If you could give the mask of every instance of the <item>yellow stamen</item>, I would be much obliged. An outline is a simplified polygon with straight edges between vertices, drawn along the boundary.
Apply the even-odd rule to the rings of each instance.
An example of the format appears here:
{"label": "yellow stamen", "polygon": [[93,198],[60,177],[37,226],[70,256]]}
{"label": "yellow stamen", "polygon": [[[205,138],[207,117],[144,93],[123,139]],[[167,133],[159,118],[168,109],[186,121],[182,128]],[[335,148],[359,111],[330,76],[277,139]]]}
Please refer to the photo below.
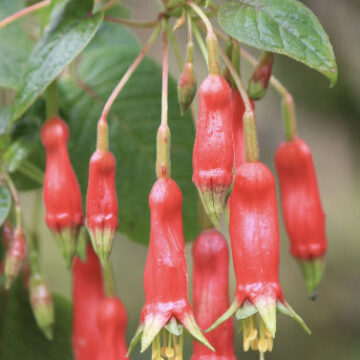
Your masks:
{"label": "yellow stamen", "polygon": [[268,344],[266,339],[260,339],[258,342],[258,350],[263,353],[267,351],[268,347]]}
{"label": "yellow stamen", "polygon": [[273,349],[273,339],[271,338],[267,338],[267,350],[271,352]]}
{"label": "yellow stamen", "polygon": [[258,340],[257,338],[252,341],[251,342],[251,350],[255,351],[258,350]]}

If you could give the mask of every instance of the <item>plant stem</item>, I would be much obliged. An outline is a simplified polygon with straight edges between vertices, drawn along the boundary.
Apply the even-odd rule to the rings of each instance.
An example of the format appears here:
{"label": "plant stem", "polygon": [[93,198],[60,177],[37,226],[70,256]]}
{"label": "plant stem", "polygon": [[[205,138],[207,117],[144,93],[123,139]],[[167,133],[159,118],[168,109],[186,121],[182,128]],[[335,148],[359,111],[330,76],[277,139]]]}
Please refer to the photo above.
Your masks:
{"label": "plant stem", "polygon": [[25,8],[7,17],[1,21],[0,22],[0,29],[1,29],[19,19],[38,10],[47,6],[51,4],[51,0],[45,0]]}
{"label": "plant stem", "polygon": [[198,30],[196,25],[194,23],[192,28],[193,30],[193,32],[198,43],[204,58],[207,65],[208,67],[208,54],[206,46],[201,36],[201,35]]}
{"label": "plant stem", "polygon": [[256,120],[255,113],[251,105],[251,103],[247,93],[238,74],[231,61],[224,50],[220,47],[220,53],[224,60],[240,93],[246,109],[243,117],[244,129],[245,140],[246,162],[254,162],[258,161],[259,153],[257,135],[256,124]]}
{"label": "plant stem", "polygon": [[58,102],[57,86],[57,82],[55,79],[48,87],[46,91],[46,111],[47,119],[51,118],[58,115],[58,107],[59,109]]}
{"label": "plant stem", "polygon": [[151,47],[155,41],[159,33],[160,29],[160,25],[158,25],[153,32],[145,45],[140,53],[130,66],[120,81],[111,94],[107,101],[102,112],[101,117],[106,123],[108,113],[113,103],[120,92],[129,79],[136,69],[139,64],[142,60]]}
{"label": "plant stem", "polygon": [[170,153],[171,135],[170,130],[168,126],[168,47],[166,27],[168,25],[165,23],[163,34],[163,47],[162,70],[162,87],[161,110],[161,123],[158,129],[157,134],[157,146],[156,169],[156,174],[158,179],[162,178],[166,178],[170,177],[171,168],[170,159]]}
{"label": "plant stem", "polygon": [[23,224],[22,217],[22,213],[19,196],[17,189],[10,176],[6,173],[4,175],[5,180],[7,184],[13,199],[15,208],[15,216],[16,228],[22,228]]}
{"label": "plant stem", "polygon": [[208,54],[208,65],[210,74],[216,75],[220,74],[220,63],[218,53],[218,44],[217,39],[210,21],[201,8],[192,1],[188,0],[187,3],[195,12],[201,19],[205,25],[207,31],[206,42]]}
{"label": "plant stem", "polygon": [[184,67],[183,66],[183,59],[179,45],[173,32],[169,26],[167,25],[166,29],[167,33],[167,35],[171,43],[176,59],[177,62],[180,68]]}
{"label": "plant stem", "polygon": [[109,259],[107,265],[103,270],[104,288],[106,297],[107,296],[116,296],[117,294],[115,285],[114,280],[112,265],[110,260]]}
{"label": "plant stem", "polygon": [[126,19],[109,16],[105,16],[104,19],[105,21],[118,23],[121,24],[131,27],[142,28],[150,28],[154,27],[159,24],[159,20],[147,21],[130,20]]}

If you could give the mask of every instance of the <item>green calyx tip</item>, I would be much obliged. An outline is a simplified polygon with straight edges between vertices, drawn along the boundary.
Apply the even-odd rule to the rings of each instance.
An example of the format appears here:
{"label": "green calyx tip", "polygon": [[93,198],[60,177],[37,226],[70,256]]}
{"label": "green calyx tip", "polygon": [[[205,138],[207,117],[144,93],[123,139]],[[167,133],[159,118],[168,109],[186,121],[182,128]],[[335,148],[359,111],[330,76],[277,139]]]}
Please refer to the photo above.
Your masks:
{"label": "green calyx tip", "polygon": [[95,229],[95,231],[89,229],[90,238],[94,249],[100,260],[102,267],[105,268],[108,262],[112,248],[113,241],[115,236],[115,232],[111,229],[103,228],[105,229]]}
{"label": "green calyx tip", "polygon": [[9,290],[12,284],[19,274],[22,266],[22,262],[19,258],[12,256],[8,256],[10,257],[6,257],[5,264],[4,275],[5,273],[5,290]]}
{"label": "green calyx tip", "polygon": [[259,100],[263,98],[266,92],[266,90],[263,84],[259,81],[254,81],[250,80],[249,83],[247,92],[249,97],[254,100]]}
{"label": "green calyx tip", "polygon": [[309,298],[315,300],[318,294],[318,288],[320,284],[324,274],[325,268],[325,263],[324,258],[315,258],[317,259],[305,260],[298,260],[305,282]]}
{"label": "green calyx tip", "polygon": [[214,226],[218,229],[219,225],[221,216],[225,207],[227,196],[227,189],[223,188],[218,190],[211,189],[207,190],[198,189],[200,197],[204,206],[205,210]]}
{"label": "green calyx tip", "polygon": [[78,230],[77,228],[73,228],[69,227],[64,229],[59,232],[53,232],[55,238],[57,242],[59,248],[65,260],[67,267],[70,268],[72,264],[72,260],[75,253],[76,249]]}

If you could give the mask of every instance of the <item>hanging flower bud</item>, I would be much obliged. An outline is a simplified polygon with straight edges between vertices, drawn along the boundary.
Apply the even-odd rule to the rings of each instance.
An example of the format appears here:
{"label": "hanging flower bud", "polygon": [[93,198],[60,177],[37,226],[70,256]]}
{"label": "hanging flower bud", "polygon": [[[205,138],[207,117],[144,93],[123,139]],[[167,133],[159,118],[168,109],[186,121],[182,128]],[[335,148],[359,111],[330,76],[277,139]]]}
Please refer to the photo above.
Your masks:
{"label": "hanging flower bud", "polygon": [[249,81],[248,89],[248,93],[249,97],[255,100],[260,100],[265,94],[268,87],[269,82],[271,75],[274,57],[273,53],[265,51],[260,58],[258,63]]}
{"label": "hanging flower bud", "polygon": [[46,166],[43,190],[44,199],[46,210],[46,222],[56,239],[59,247],[69,267],[76,249],[76,240],[78,235],[79,229],[83,224],[83,218],[80,188],[69,158],[67,147],[67,142],[69,138],[69,131],[65,122],[58,117],[54,117],[47,120],[44,124],[41,131],[41,139],[46,151]]}
{"label": "hanging flower bud", "polygon": [[5,250],[9,247],[12,240],[13,240],[14,234],[13,227],[9,219],[6,219],[3,224],[2,229],[1,235],[3,246]]}
{"label": "hanging flower bud", "polygon": [[[279,233],[276,196],[275,180],[270,170],[260,162],[243,163],[236,171],[234,185],[230,200],[230,232],[233,260],[237,285],[236,286],[235,300],[229,308],[215,323],[210,330],[223,322],[236,313],[236,318],[242,321],[244,345],[244,351],[251,349],[258,350],[262,353],[272,350],[276,327],[276,309],[294,318],[306,331],[310,332],[302,320],[285,301],[278,278],[279,264]],[[259,314],[258,327],[256,320],[257,313]]]}
{"label": "hanging flower bud", "polygon": [[184,65],[183,70],[179,78],[178,83],[178,99],[180,106],[181,114],[183,115],[191,104],[193,100],[196,93],[197,84],[196,83],[196,79],[194,71],[193,54],[193,48],[194,46],[192,42],[189,42],[187,48],[187,59]]}
{"label": "hanging flower bud", "polygon": [[97,316],[98,324],[102,337],[102,343],[99,356],[96,360],[126,360],[127,347],[126,344],[125,337],[127,321],[127,317],[126,310],[120,299],[113,297],[106,297],[99,307]]}
{"label": "hanging flower bud", "polygon": [[93,246],[100,259],[103,266],[105,266],[109,257],[118,224],[118,207],[115,183],[115,171],[116,161],[113,155],[110,151],[104,151],[98,148],[90,159],[89,178],[86,207],[87,213],[87,226]]}
{"label": "hanging flower bud", "polygon": [[[192,309],[187,298],[187,269],[185,257],[182,220],[182,194],[175,181],[170,178],[160,178],[153,186],[149,199],[151,218],[150,241],[144,276],[145,304],[142,311],[140,324],[129,348],[129,354],[141,337],[141,352],[144,352],[152,343],[153,358],[159,358],[163,356],[170,358],[182,357],[182,348],[183,326],[195,339],[212,349],[211,345],[202,334],[194,318]],[[163,347],[161,347],[160,331],[163,327]]]}
{"label": "hanging flower bud", "polygon": [[86,261],[82,262],[78,257],[75,261],[72,272],[73,276],[73,326],[72,341],[75,360],[82,360],[97,359],[102,342],[101,335],[97,325],[97,310],[104,298],[103,282],[100,263],[90,244],[88,244]]}
{"label": "hanging flower bud", "polygon": [[[229,306],[228,289],[229,275],[228,271],[229,259],[227,243],[221,233],[214,229],[204,231],[197,237],[192,248],[193,262],[193,301],[195,318],[200,327],[205,329],[212,325],[216,319],[224,313]],[[210,350],[198,342],[194,342],[194,351],[191,360],[235,360],[234,348],[233,327],[232,319],[229,319],[216,329],[207,335],[207,339],[215,347],[215,353]]]}
{"label": "hanging flower bud", "polygon": [[37,324],[47,338],[51,340],[53,335],[54,315],[54,308],[52,299],[50,291],[47,285],[42,276],[38,273],[37,273],[30,276],[29,285],[30,297],[30,301],[33,313]]}
{"label": "hanging flower bud", "polygon": [[325,224],[325,215],[323,211],[311,152],[307,144],[301,139],[297,137],[291,141],[286,141],[280,144],[275,156],[275,161],[280,183],[282,210],[286,228],[291,244],[290,252],[298,260],[303,272],[308,292],[311,298],[315,298],[317,293],[317,289],[322,278],[324,269],[324,258],[327,248],[327,242]]}
{"label": "hanging flower bud", "polygon": [[27,247],[25,235],[24,230],[21,226],[15,229],[15,230],[13,239],[10,244],[6,253],[5,262],[5,267],[4,271],[5,275],[5,288],[9,289],[14,280],[16,279],[20,272],[24,263],[26,257],[27,251]]}
{"label": "hanging flower bud", "polygon": [[198,190],[206,211],[216,227],[218,225],[233,178],[233,145],[231,128],[230,105],[231,92],[228,83],[219,75],[210,75],[202,82],[199,92],[199,116],[193,153],[193,180]]}

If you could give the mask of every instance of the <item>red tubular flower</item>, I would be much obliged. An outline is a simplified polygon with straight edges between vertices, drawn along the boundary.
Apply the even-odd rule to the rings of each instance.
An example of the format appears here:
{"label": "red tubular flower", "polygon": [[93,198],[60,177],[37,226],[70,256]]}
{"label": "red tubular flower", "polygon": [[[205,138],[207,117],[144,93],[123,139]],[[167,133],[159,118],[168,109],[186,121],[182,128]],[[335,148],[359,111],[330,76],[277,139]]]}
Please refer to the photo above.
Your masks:
{"label": "red tubular flower", "polygon": [[[142,311],[140,324],[130,345],[129,354],[141,337],[141,352],[144,352],[153,342],[153,357],[158,358],[162,355],[167,357],[182,356],[182,324],[196,340],[213,349],[202,334],[194,318],[192,309],[187,298],[187,269],[185,257],[182,220],[182,194],[175,181],[170,178],[160,178],[153,186],[149,199],[151,219],[150,241],[144,276],[145,304]],[[166,333],[168,333],[168,342],[164,341],[164,349],[161,348],[159,331],[165,327],[163,334],[166,341]]]}
{"label": "red tubular flower", "polygon": [[[245,110],[245,106],[238,89],[235,88],[231,90],[231,121],[233,138],[234,150],[234,165],[235,169],[245,162],[245,146],[244,135],[243,118]],[[255,106],[254,102],[250,99],[253,110]]]}
{"label": "red tubular flower", "polygon": [[65,122],[58,117],[54,117],[47,120],[44,124],[41,131],[41,139],[46,151],[46,166],[43,189],[43,193],[46,210],[46,223],[54,235],[61,251],[69,267],[70,267],[76,247],[76,241],[79,229],[83,224],[83,218],[80,188],[69,158],[67,147],[67,142],[69,138],[69,131]]}
{"label": "red tubular flower", "polygon": [[115,171],[116,161],[113,155],[110,151],[104,151],[97,149],[90,159],[89,180],[87,194],[87,202],[86,206],[87,214],[87,225],[93,246],[99,257],[103,266],[105,266],[111,251],[113,241],[118,225],[118,207],[115,183]]}
{"label": "red tubular flower", "polygon": [[98,360],[99,352],[102,342],[101,334],[97,325],[97,310],[104,298],[103,282],[100,263],[90,244],[87,246],[87,254],[86,261],[82,262],[79,258],[76,258],[72,271],[73,275],[73,328],[72,339],[74,354],[76,360]]}
{"label": "red tubular flower", "polygon": [[322,206],[311,152],[307,144],[301,138],[296,138],[291,141],[286,141],[280,144],[275,156],[275,161],[280,183],[282,210],[286,228],[291,244],[290,252],[299,262],[303,272],[308,291],[310,297],[315,298],[317,288],[322,278],[324,269],[324,258],[327,248],[327,243],[325,225],[325,216]]}
{"label": "red tubular flower", "polygon": [[[229,306],[228,290],[229,272],[228,274],[229,257],[227,243],[221,233],[214,229],[201,232],[196,240],[192,248],[193,262],[193,302],[195,317],[197,322],[201,328],[207,328],[214,323],[217,318],[224,313]],[[211,351],[200,343],[194,342],[194,351],[191,360],[235,360],[233,337],[233,324],[232,319],[229,319],[216,329],[207,335],[207,339],[215,347],[215,353]]]}
{"label": "red tubular flower", "polygon": [[126,360],[128,359],[126,355],[127,351],[125,336],[127,321],[127,317],[126,310],[120,299],[113,297],[106,297],[99,307],[97,315],[98,324],[102,337],[102,343],[99,356],[96,360]]}
{"label": "red tubular flower", "polygon": [[14,280],[16,279],[20,272],[23,266],[27,253],[27,247],[25,235],[23,227],[17,227],[15,230],[13,239],[10,243],[6,253],[4,269],[5,279],[5,288],[9,289]]}
{"label": "red tubular flower", "polygon": [[[216,322],[209,330],[220,324],[236,313],[236,318],[241,319],[243,324],[244,344],[244,350],[247,351],[250,347],[261,352],[271,351],[276,329],[276,309],[292,317],[300,323],[306,331],[310,332],[301,319],[291,308],[284,299],[278,277],[279,261],[279,233],[275,181],[270,170],[260,162],[243,163],[236,171],[234,185],[230,200],[230,232],[233,260],[237,284],[236,289],[235,299],[230,307]],[[259,332],[256,328],[256,312],[259,312]]]}
{"label": "red tubular flower", "polygon": [[228,84],[224,78],[219,75],[209,75],[202,83],[199,90],[199,116],[193,153],[193,181],[197,188],[205,208],[213,223],[217,226],[224,207],[227,195],[233,179],[233,145],[231,128],[230,105],[231,90]]}

